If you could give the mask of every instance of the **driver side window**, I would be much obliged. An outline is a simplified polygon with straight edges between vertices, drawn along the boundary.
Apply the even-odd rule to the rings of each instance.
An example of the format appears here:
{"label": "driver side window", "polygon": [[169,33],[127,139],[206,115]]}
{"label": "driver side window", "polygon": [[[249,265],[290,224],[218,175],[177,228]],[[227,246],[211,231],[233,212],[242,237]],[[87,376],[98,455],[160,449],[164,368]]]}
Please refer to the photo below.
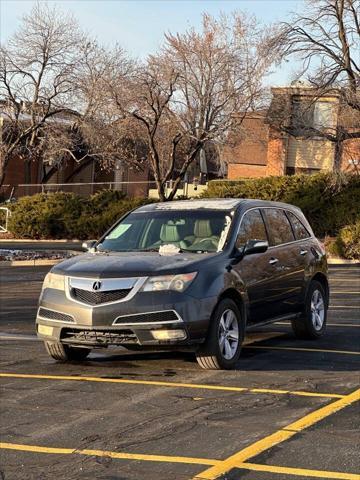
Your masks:
{"label": "driver side window", "polygon": [[261,213],[257,208],[246,213],[245,214],[242,220],[236,242],[236,247],[240,249],[245,245],[248,240],[260,240],[267,241],[267,236],[264,222]]}

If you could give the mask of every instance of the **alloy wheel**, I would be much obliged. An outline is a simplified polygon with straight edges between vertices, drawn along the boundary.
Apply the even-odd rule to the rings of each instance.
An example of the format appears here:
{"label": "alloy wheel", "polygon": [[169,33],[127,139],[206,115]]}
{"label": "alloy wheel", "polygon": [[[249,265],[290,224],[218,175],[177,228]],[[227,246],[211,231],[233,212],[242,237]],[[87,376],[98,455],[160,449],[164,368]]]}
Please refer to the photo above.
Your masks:
{"label": "alloy wheel", "polygon": [[222,356],[227,360],[231,360],[235,355],[237,351],[239,342],[239,330],[237,318],[235,314],[231,309],[228,309],[223,312],[219,322],[218,337],[220,351]]}
{"label": "alloy wheel", "polygon": [[312,294],[311,303],[310,310],[311,308],[311,318],[313,326],[316,331],[320,331],[323,327],[325,316],[325,308],[323,296],[320,291],[316,289]]}

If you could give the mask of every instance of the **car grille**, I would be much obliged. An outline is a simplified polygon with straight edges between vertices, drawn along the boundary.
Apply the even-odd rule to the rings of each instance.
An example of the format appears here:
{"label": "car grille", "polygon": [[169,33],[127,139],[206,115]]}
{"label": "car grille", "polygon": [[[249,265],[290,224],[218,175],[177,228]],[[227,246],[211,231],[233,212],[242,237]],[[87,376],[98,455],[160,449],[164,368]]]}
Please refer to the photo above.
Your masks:
{"label": "car grille", "polygon": [[150,312],[141,314],[122,316],[115,319],[114,324],[133,323],[140,323],[157,322],[161,323],[162,322],[166,322],[177,321],[179,318],[174,310],[170,310],[168,311]]}
{"label": "car grille", "polygon": [[63,343],[84,344],[96,346],[118,345],[138,343],[137,336],[130,330],[105,331],[85,330],[77,330],[63,329],[61,336],[61,340]]}
{"label": "car grille", "polygon": [[89,305],[97,305],[105,303],[118,301],[124,299],[129,293],[132,289],[126,289],[112,290],[99,292],[95,292],[76,288],[71,288],[71,294],[72,298]]}
{"label": "car grille", "polygon": [[51,310],[46,309],[41,307],[39,310],[38,315],[39,316],[46,319],[64,322],[70,322],[75,323],[74,318],[70,315],[63,313]]}

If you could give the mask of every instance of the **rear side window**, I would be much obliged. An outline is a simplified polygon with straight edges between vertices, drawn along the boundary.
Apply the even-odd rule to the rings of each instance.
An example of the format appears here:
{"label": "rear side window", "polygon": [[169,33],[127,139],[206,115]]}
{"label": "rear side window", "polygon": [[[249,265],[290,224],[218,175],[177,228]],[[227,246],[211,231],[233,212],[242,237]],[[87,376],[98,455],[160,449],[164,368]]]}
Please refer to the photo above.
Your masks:
{"label": "rear side window", "polygon": [[241,222],[241,223],[236,243],[237,248],[240,248],[244,246],[248,240],[252,239],[261,240],[267,241],[267,236],[264,222],[261,214],[259,210],[255,209],[256,210],[251,210],[245,214]]}
{"label": "rear side window", "polygon": [[278,209],[265,209],[264,211],[266,216],[268,229],[270,234],[271,240],[273,246],[279,245],[291,242],[295,240],[293,232],[289,221],[286,215],[284,210]]}
{"label": "rear side window", "polygon": [[295,235],[296,240],[298,240],[305,239],[310,237],[310,234],[300,220],[291,212],[287,211],[287,214],[291,222]]}

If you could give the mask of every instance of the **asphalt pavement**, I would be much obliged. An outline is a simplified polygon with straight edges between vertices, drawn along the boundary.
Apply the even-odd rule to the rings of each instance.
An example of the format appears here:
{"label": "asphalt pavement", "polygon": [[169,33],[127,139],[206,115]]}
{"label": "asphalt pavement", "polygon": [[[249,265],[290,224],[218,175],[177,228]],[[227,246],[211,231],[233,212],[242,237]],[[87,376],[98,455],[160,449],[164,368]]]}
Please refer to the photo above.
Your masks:
{"label": "asphalt pavement", "polygon": [[359,480],[360,422],[359,400],[360,272],[358,265],[330,267],[331,297],[327,334],[318,341],[296,341],[287,322],[267,326],[249,334],[236,370],[223,372],[200,370],[192,354],[160,352],[136,354],[120,348],[94,351],[84,363],[60,364],[48,357],[41,342],[34,335],[34,321],[42,280],[49,267],[1,267],[0,364],[1,395],[0,410],[0,479],[50,480],[54,479],[149,480],[218,479],[281,480],[320,478]]}

